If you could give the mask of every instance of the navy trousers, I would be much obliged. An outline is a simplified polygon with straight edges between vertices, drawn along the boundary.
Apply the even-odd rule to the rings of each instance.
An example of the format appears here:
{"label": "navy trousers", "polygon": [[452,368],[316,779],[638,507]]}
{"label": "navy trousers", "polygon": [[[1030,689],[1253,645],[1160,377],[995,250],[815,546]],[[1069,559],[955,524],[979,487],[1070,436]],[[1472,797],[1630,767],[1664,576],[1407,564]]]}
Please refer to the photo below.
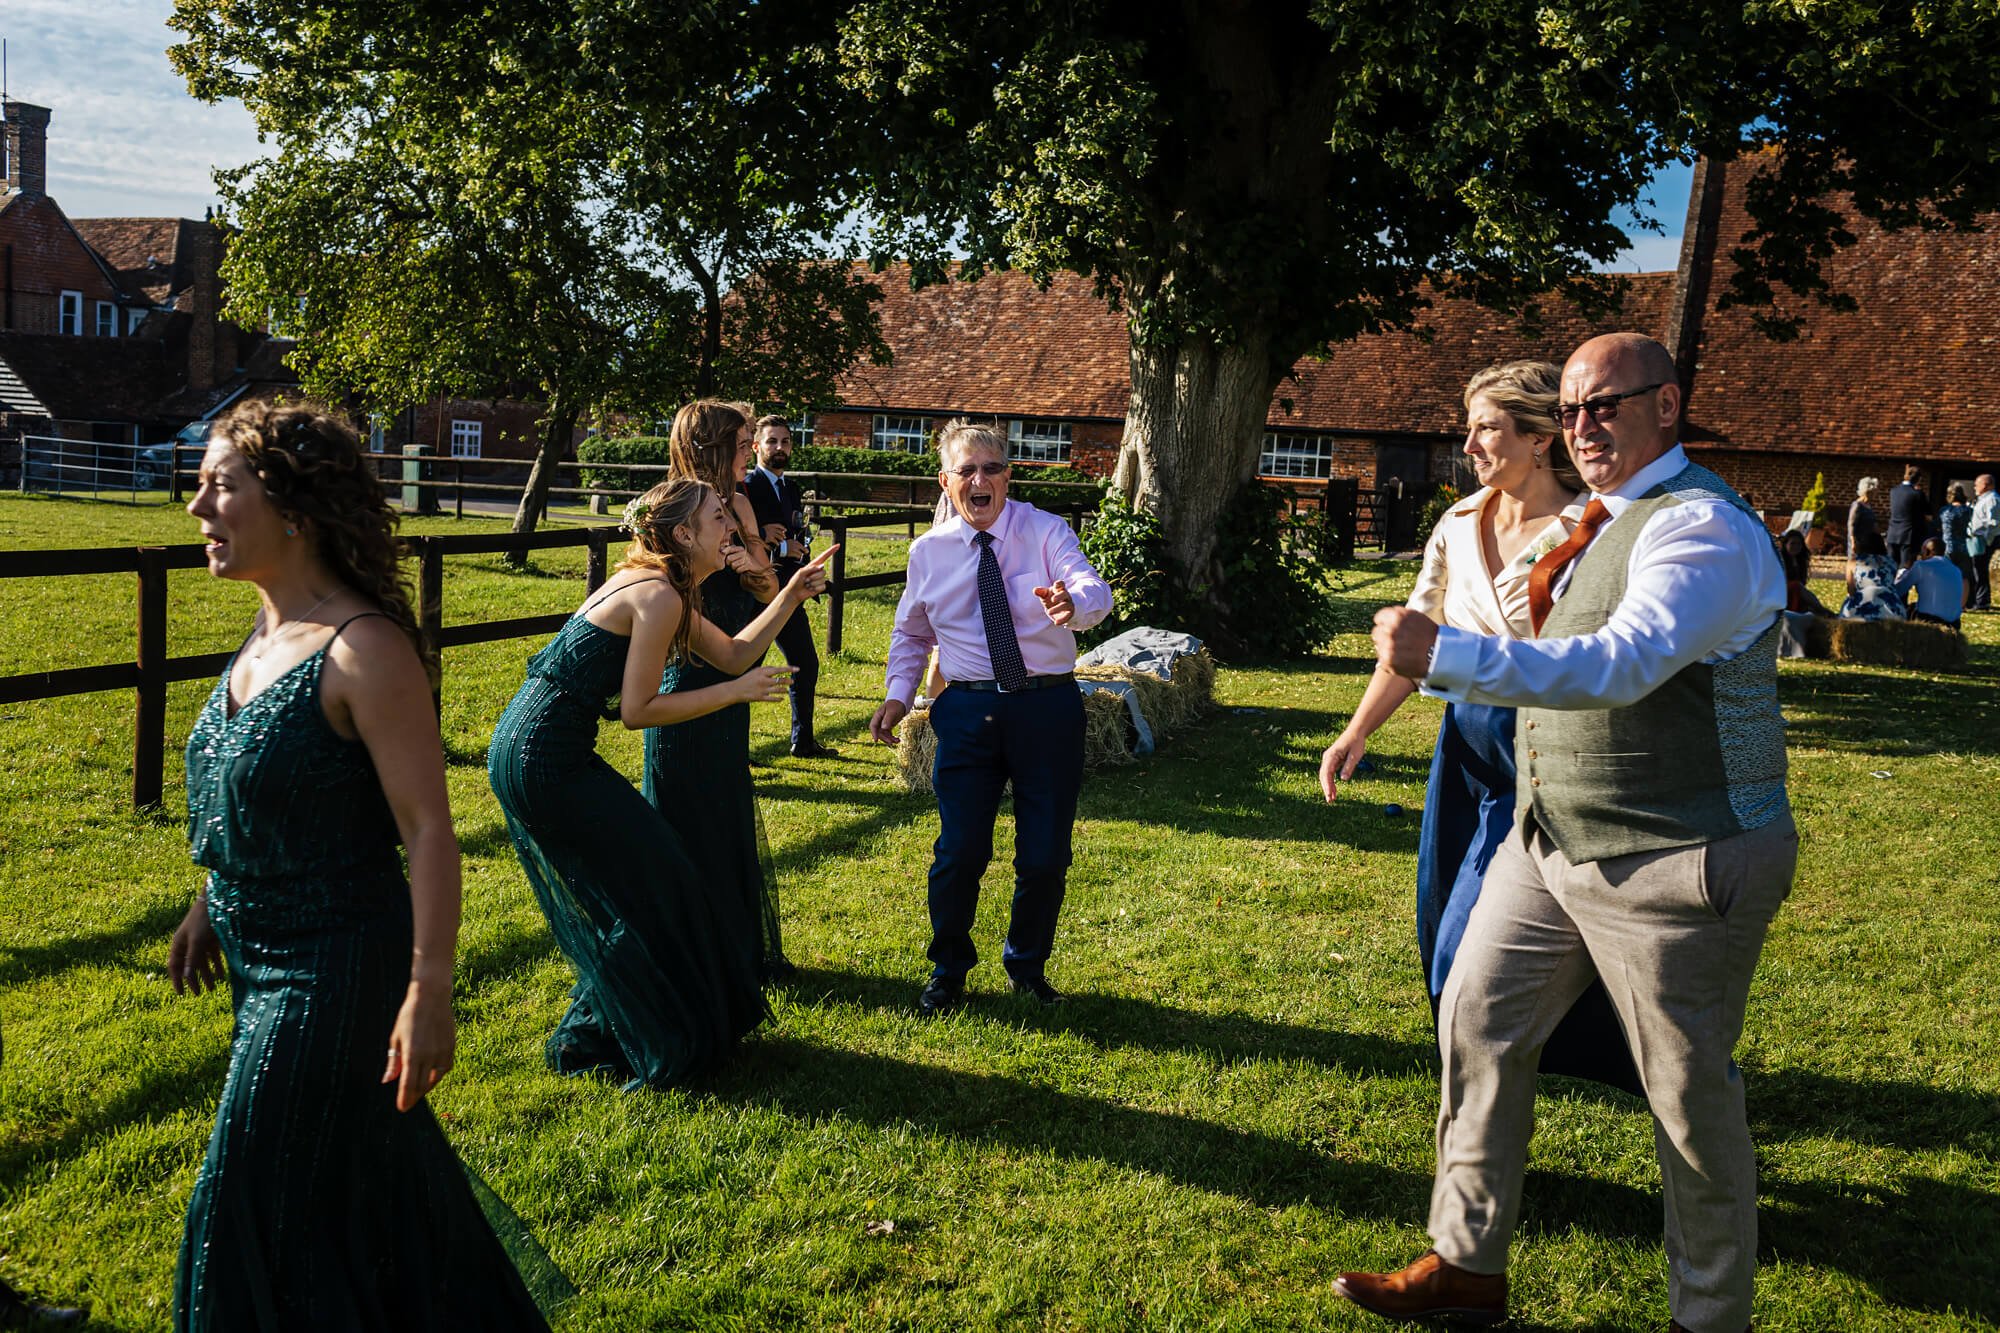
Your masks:
{"label": "navy trousers", "polygon": [[1010,694],[946,688],[932,706],[930,718],[937,745],[933,774],[941,825],[929,878],[929,906],[933,935],[929,954],[934,976],[962,979],[978,959],[971,937],[981,878],[992,857],[993,831],[1004,787],[1012,779],[1015,822],[1015,893],[1002,963],[1013,978],[1041,977],[1050,954],[1072,854],[1072,831],[1083,772],[1084,713],[1080,692],[1071,685]]}
{"label": "navy trousers", "polygon": [[[794,749],[814,743],[814,708],[816,684],[820,665],[813,634],[813,628],[805,607],[801,606],[794,611],[777,633],[775,641],[787,664],[795,668],[788,693],[792,718],[790,745]],[[789,580],[796,567],[781,571],[781,580]]]}

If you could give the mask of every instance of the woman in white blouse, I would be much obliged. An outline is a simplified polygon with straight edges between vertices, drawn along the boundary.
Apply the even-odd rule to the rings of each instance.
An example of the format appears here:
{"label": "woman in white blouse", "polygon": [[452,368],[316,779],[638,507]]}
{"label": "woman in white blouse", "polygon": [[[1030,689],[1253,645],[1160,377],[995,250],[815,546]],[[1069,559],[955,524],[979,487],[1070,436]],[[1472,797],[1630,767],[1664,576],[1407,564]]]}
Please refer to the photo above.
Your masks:
{"label": "woman in white blouse", "polygon": [[[1546,362],[1520,361],[1490,367],[1474,376],[1463,393],[1469,423],[1464,451],[1482,488],[1447,510],[1427,542],[1422,569],[1408,604],[1437,622],[1484,635],[1532,637],[1527,579],[1534,562],[1562,543],[1582,516],[1585,499],[1557,421],[1560,369]],[[1488,865],[1511,826],[1515,797],[1514,709],[1450,703],[1446,708],[1432,763],[1419,843],[1417,910],[1418,938],[1433,1014]],[[1637,1080],[1608,999],[1598,984],[1580,1000],[1543,1052],[1542,1070],[1586,1076],[1637,1090]],[[1320,774],[1325,798],[1334,801],[1338,783],[1351,778],[1371,736],[1415,690],[1415,683],[1378,667],[1347,727],[1324,753]]]}

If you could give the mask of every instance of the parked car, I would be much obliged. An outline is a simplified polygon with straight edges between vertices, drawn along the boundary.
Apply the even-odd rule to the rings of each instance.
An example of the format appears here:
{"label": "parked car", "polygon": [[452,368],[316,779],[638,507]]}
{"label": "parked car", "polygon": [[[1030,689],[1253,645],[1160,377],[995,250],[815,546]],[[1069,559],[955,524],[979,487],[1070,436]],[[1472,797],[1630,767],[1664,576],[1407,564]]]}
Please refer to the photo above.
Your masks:
{"label": "parked car", "polygon": [[185,470],[193,470],[196,459],[186,451],[190,447],[197,450],[205,446],[213,423],[199,420],[184,426],[170,441],[143,447],[135,455],[133,466],[133,486],[138,489],[164,488],[168,483],[171,471],[175,465],[175,447],[180,446],[183,450],[179,464]]}

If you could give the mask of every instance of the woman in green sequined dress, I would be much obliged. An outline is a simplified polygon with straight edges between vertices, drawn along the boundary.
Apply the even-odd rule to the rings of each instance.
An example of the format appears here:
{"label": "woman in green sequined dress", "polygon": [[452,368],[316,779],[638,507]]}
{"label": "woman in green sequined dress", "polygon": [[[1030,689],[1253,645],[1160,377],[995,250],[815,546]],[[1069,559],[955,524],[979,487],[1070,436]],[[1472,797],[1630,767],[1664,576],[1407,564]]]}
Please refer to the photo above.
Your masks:
{"label": "woman in green sequined dress", "polygon": [[[719,1061],[766,1016],[757,938],[739,895],[698,868],[671,825],[595,749],[599,719],[615,697],[618,718],[632,730],[680,722],[736,704],[782,698],[790,668],[756,666],[787,616],[824,587],[823,558],[803,568],[762,613],[731,637],[703,617],[699,584],[724,566],[729,527],[721,500],[702,483],[675,479],[654,488],[626,510],[633,542],[617,571],[528,665],[528,677],[500,720],[489,748],[489,776],[531,886],[577,976],[568,1011],[546,1045],[549,1065],[562,1073],[601,1073],[626,1079],[628,1087],[673,1085]],[[729,678],[694,691],[659,693],[665,663],[699,654]]]}
{"label": "woman in green sequined dress", "polygon": [[[780,980],[794,971],[783,953],[774,875],[762,829],[749,762],[749,705],[737,704],[672,725],[646,729],[642,791],[678,834],[690,859],[714,881],[731,887],[741,900],[757,951],[759,974],[766,981]],[[734,531],[724,551],[727,567],[710,575],[701,585],[702,615],[725,633],[735,634],[761,614],[779,587],[751,507],[737,485],[753,454],[753,432],[746,413],[733,405],[705,399],[681,408],[669,433],[673,476],[699,480],[730,499],[724,511]],[[728,674],[699,657],[669,660],[659,687],[664,694],[693,692],[729,681]]]}
{"label": "woman in green sequined dress", "polygon": [[[205,890],[174,935],[168,971],[177,991],[199,994],[228,981],[236,1014],[230,1064],[205,1162],[189,1206],[176,1287],[176,1325],[181,1330],[546,1329],[541,1302],[561,1300],[567,1286],[495,1198],[464,1170],[423,1098],[453,1066],[452,967],[459,917],[460,870],[429,683],[396,559],[393,517],[351,430],[311,409],[255,403],[218,422],[189,512],[201,521],[211,575],[255,584],[263,613],[198,715],[186,752],[192,858],[210,870]],[[408,848],[408,879],[396,846]]]}

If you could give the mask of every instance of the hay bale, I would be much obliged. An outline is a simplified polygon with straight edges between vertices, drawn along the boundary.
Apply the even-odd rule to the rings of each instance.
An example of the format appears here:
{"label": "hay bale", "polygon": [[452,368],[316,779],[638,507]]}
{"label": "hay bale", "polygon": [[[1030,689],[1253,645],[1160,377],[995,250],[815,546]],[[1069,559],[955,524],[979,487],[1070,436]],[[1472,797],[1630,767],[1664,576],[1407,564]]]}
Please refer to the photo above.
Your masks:
{"label": "hay bale", "polygon": [[1891,619],[1867,620],[1843,617],[1832,622],[1830,649],[1833,660],[1869,664],[1890,665],[1921,669],[1951,669],[1963,666],[1968,658],[1965,639],[1956,627],[1926,622]]}
{"label": "hay bale", "polygon": [[[1170,734],[1192,722],[1212,705],[1215,665],[1206,650],[1177,659],[1171,683],[1146,672],[1134,672],[1119,666],[1079,667],[1076,672],[1079,679],[1129,682],[1138,698],[1139,708],[1153,732],[1156,744],[1163,744]],[[1090,768],[1133,762],[1133,733],[1124,699],[1110,691],[1085,694],[1085,764]],[[908,713],[900,725],[896,757],[898,777],[909,792],[931,792],[936,743],[927,708]]]}

